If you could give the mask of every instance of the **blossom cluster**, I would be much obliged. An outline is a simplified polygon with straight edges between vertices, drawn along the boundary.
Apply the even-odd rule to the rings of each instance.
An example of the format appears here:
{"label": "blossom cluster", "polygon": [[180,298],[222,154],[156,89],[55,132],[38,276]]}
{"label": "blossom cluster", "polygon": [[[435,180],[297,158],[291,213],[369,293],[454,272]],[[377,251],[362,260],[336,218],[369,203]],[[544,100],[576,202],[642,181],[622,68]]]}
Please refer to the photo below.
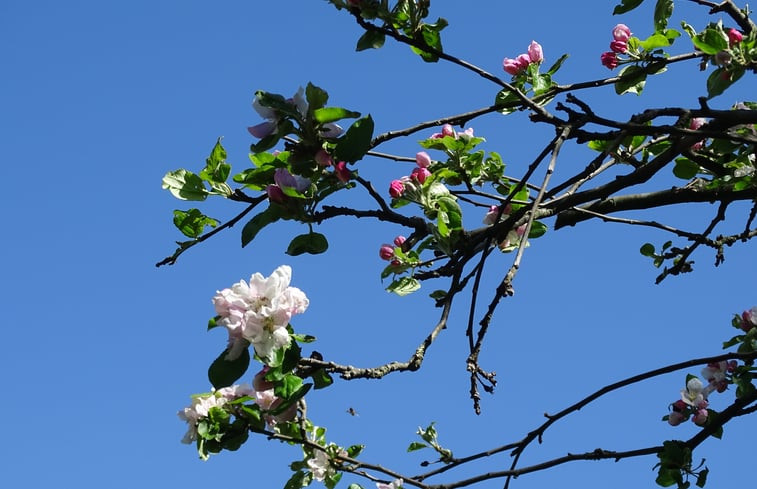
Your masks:
{"label": "blossom cluster", "polygon": [[[432,161],[429,155],[424,151],[416,153],[416,166],[412,171],[410,176],[404,176],[399,179],[393,180],[390,184],[389,193],[392,198],[398,198],[403,195],[408,185],[412,185],[416,182],[421,185],[422,185],[431,174],[430,170],[428,168]],[[451,126],[447,125],[452,132],[454,135],[454,130],[452,130]]]}
{"label": "blossom cluster", "polygon": [[509,58],[505,57],[503,60],[503,67],[504,71],[511,75],[516,75],[523,72],[531,64],[538,64],[542,62],[544,58],[542,46],[535,41],[532,41],[529,46],[526,53],[522,53],[515,58]]}
{"label": "blossom cluster", "polygon": [[708,364],[701,372],[702,377],[707,381],[707,386],[696,376],[688,376],[686,386],[681,392],[681,398],[671,404],[671,412],[665,418],[671,426],[677,426],[691,417],[692,421],[699,426],[704,426],[708,419],[710,411],[708,409],[709,404],[708,397],[711,393],[716,391],[720,393],[724,392],[731,382],[731,375],[738,364],[735,360],[723,361]]}
{"label": "blossom cluster", "polygon": [[748,310],[743,311],[741,315],[741,323],[740,327],[744,332],[749,332],[752,328],[757,327],[757,305]]}
{"label": "blossom cluster", "polygon": [[387,261],[391,261],[391,262],[396,265],[400,263],[395,259],[395,247],[401,247],[407,239],[403,236],[399,235],[393,240],[394,246],[387,244],[382,244],[379,250],[379,254],[380,258]]}
{"label": "blossom cluster", "polygon": [[619,60],[617,55],[618,53],[623,54],[628,52],[628,41],[632,34],[629,28],[624,24],[617,24],[612,31],[612,35],[613,39],[610,43],[610,50],[601,54],[600,59],[602,65],[612,70],[618,66]]}
{"label": "blossom cluster", "polygon": [[242,280],[231,287],[218,291],[212,300],[217,314],[220,318],[216,323],[227,328],[229,336],[226,359],[235,360],[249,344],[253,346],[257,355],[265,362],[278,349],[289,346],[291,340],[287,327],[292,315],[304,312],[309,304],[309,300],[300,289],[289,286],[292,272],[289,266],[281,265],[267,278],[258,272],[252,275],[248,283]]}
{"label": "blossom cluster", "polygon": [[197,440],[199,423],[209,417],[211,408],[223,408],[231,402],[246,397],[252,398],[265,414],[264,418],[268,426],[272,428],[278,423],[292,420],[296,414],[296,403],[283,412],[276,415],[266,414],[276,409],[284,401],[274,395],[274,387],[272,383],[264,379],[269,367],[265,367],[254,377],[252,385],[246,384],[236,384],[213,391],[208,394],[202,394],[193,396],[191,404],[177,413],[180,419],[187,422],[187,431],[182,439],[182,443],[189,444]]}

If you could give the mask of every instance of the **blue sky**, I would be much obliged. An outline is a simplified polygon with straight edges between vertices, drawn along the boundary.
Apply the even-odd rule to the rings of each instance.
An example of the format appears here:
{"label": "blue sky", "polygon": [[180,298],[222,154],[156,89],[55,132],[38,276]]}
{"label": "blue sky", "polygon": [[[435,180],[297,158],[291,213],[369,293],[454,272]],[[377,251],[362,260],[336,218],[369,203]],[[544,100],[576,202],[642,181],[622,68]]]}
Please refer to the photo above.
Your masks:
{"label": "blue sky", "polygon": [[[6,337],[0,344],[0,362],[6,401],[0,411],[6,421],[1,452],[6,487],[205,487],[211,483],[237,483],[280,488],[289,476],[288,463],[301,457],[297,448],[252,439],[242,450],[199,461],[193,448],[179,444],[185,428],[175,415],[195,392],[207,391],[206,368],[226,344],[222,331],[205,332],[214,292],[258,271],[266,275],[285,262],[294,268],[293,284],[310,296],[311,307],[293,326],[320,338],[315,348],[334,361],[368,366],[408,357],[435,322],[437,312],[423,293],[402,299],[383,292],[377,248],[400,232],[393,226],[348,220],[334,221],[319,229],[331,238],[330,252],[316,257],[288,257],[283,250],[301,228],[289,222],[266,230],[246,249],[239,248],[239,226],[184,254],[174,267],[154,268],[182,236],[171,226],[172,209],[190,207],[159,188],[163,174],[180,167],[199,170],[216,139],[221,135],[234,171],[246,168],[250,137],[245,128],[261,121],[249,104],[257,88],[289,95],[310,81],[330,91],[332,104],[372,114],[379,132],[491,104],[497,88],[447,64],[425,65],[403,45],[355,54],[359,27],[324,1],[270,2],[200,1],[67,2],[10,0],[0,3],[0,119],[6,171],[4,261],[0,292],[4,306]],[[756,263],[751,243],[734,246],[717,270],[708,251],[696,254],[696,273],[652,285],[657,271],[637,252],[643,242],[663,243],[665,235],[620,225],[588,223],[546,235],[527,250],[513,296],[498,311],[481,364],[499,373],[497,394],[483,397],[483,416],[475,417],[469,402],[462,307],[431,351],[422,372],[390,376],[382,382],[342,382],[307,397],[312,421],[329,427],[329,439],[340,444],[367,443],[363,459],[415,474],[424,455],[404,453],[417,427],[436,420],[442,443],[461,455],[515,441],[542,422],[543,412],[554,412],[615,380],[671,362],[718,353],[720,343],[731,336],[730,315],[757,303],[751,283]],[[539,6],[480,0],[473,2],[433,1],[432,15],[449,19],[444,48],[502,77],[501,58],[522,53],[533,38],[542,43],[548,65],[566,51],[572,54],[557,78],[561,84],[609,75],[599,63],[614,24],[623,21],[640,37],[651,32],[651,13],[641,11],[619,18],[610,16],[614,2],[592,2],[589,9],[558,1]],[[610,396],[565,420],[523,456],[522,465],[593,448],[624,450],[690,436],[696,431],[690,423],[674,429],[659,421],[683,385],[684,371]],[[646,95],[616,97],[609,88],[578,94],[606,115],[622,118],[650,106],[696,106],[705,86],[694,65],[650,80]],[[654,487],[653,457],[631,461],[578,463],[518,479],[513,487],[528,488],[594,480],[620,488]],[[520,175],[551,133],[527,123],[525,114],[487,116],[471,125],[487,140],[485,149],[502,153],[511,174]],[[712,469],[710,488],[746,482],[750,474],[738,469],[751,457],[750,419],[740,419],[728,426],[723,441],[707,441],[698,451]],[[408,164],[366,159],[357,167],[381,189],[410,170]],[[690,206],[656,216],[702,229],[715,211],[707,206]],[[747,77],[712,104],[725,108],[753,93],[753,82]],[[681,3],[672,25],[684,18],[703,28],[704,9]],[[567,151],[558,164],[558,175],[584,166],[585,153]],[[206,213],[223,221],[238,212],[233,203],[207,202]],[[416,154],[418,136],[381,148],[404,155]],[[502,456],[477,470],[502,470],[510,461]],[[746,209],[733,207],[729,214],[741,227]],[[512,255],[502,255],[494,266],[506,271]],[[684,38],[673,52],[690,50]],[[727,394],[712,405],[726,406]],[[501,487],[498,480],[481,487]]]}

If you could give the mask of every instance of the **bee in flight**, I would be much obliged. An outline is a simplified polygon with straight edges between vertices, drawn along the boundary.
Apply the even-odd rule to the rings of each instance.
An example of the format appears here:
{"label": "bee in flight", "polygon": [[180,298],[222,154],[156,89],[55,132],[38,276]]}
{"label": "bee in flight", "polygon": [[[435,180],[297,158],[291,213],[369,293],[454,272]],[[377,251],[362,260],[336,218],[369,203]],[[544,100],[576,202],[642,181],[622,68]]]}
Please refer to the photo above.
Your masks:
{"label": "bee in flight", "polygon": [[349,407],[346,412],[352,416],[359,416],[359,415],[355,409],[351,407]]}

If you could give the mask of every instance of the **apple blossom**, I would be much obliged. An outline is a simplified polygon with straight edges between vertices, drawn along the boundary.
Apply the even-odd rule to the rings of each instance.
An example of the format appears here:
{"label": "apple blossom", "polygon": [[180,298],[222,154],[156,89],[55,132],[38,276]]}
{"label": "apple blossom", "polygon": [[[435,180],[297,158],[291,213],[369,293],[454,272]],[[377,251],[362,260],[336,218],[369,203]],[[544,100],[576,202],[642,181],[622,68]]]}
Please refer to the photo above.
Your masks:
{"label": "apple blossom", "polygon": [[491,205],[488,211],[483,220],[484,225],[491,225],[495,223],[498,215],[499,215],[499,207],[495,205]]}
{"label": "apple blossom", "polygon": [[624,24],[618,24],[613,28],[612,33],[613,39],[617,41],[627,42],[631,35],[632,34],[629,28]]}
{"label": "apple blossom", "polygon": [[286,328],[292,316],[304,312],[307,308],[310,302],[300,289],[288,286],[291,280],[291,267],[282,264],[267,278],[258,273],[251,276],[249,283],[241,281],[229,288],[220,291],[212,298],[217,314],[221,317],[218,324],[227,328],[230,342],[227,360],[233,360],[240,351],[239,345],[250,342],[258,355],[264,360],[268,359],[275,350],[290,345],[291,339]]}
{"label": "apple blossom", "polygon": [[701,372],[702,376],[708,381],[711,386],[721,393],[727,389],[729,382],[726,375],[730,367],[728,361],[720,361],[722,362],[709,363]]}
{"label": "apple blossom", "polygon": [[281,188],[292,188],[299,192],[302,192],[308,188],[311,183],[309,179],[296,175],[291,174],[286,168],[277,168],[274,172],[274,183]]}
{"label": "apple blossom", "polygon": [[431,163],[431,159],[427,152],[423,151],[416,153],[416,163],[418,167],[423,168],[427,168]]}
{"label": "apple blossom", "polygon": [[265,391],[274,388],[274,383],[265,379],[265,376],[271,368],[266,365],[253,377],[252,386],[255,391]]}
{"label": "apple blossom", "polygon": [[258,124],[247,128],[249,133],[254,137],[261,139],[268,136],[274,132],[277,126],[276,121],[265,121]]}
{"label": "apple blossom", "polygon": [[517,60],[509,58],[504,58],[503,63],[503,67],[504,71],[511,75],[516,75],[521,72],[523,68]]}
{"label": "apple blossom", "polygon": [[285,195],[280,187],[276,185],[268,185],[266,188],[266,192],[270,201],[279,204],[283,204],[287,200],[287,196]]}
{"label": "apple blossom", "polygon": [[188,428],[181,442],[187,444],[191,443],[197,439],[197,423],[208,416],[210,409],[223,406],[228,401],[224,396],[216,396],[215,392],[207,395],[201,395],[193,396],[191,405],[177,412],[177,416],[188,423]]}
{"label": "apple blossom", "polygon": [[319,131],[319,135],[324,138],[336,138],[340,136],[344,131],[342,127],[335,123],[324,123]]}
{"label": "apple blossom", "polygon": [[682,401],[692,407],[699,408],[702,403],[706,402],[706,398],[710,391],[704,386],[700,379],[693,377],[686,383],[686,388],[681,391],[681,397]]}
{"label": "apple blossom", "polygon": [[536,41],[532,41],[528,48],[528,55],[531,63],[541,63],[544,59],[542,46],[538,43]]}
{"label": "apple blossom", "polygon": [[406,240],[405,236],[399,235],[393,240],[394,245],[398,247],[401,247],[404,243]]}

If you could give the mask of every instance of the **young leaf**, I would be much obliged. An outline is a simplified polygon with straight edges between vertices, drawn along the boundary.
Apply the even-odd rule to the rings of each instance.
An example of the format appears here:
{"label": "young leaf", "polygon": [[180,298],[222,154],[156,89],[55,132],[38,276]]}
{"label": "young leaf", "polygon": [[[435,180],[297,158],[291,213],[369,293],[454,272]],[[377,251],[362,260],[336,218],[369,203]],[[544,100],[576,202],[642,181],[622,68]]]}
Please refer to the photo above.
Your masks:
{"label": "young leaf", "polygon": [[420,283],[415,278],[411,277],[403,277],[399,279],[392,282],[386,289],[388,292],[392,292],[400,296],[404,296],[409,294],[420,289]]}
{"label": "young leaf", "polygon": [[324,90],[316,86],[309,82],[306,87],[305,92],[306,99],[308,103],[308,107],[310,111],[315,111],[320,108],[324,107],[328,100],[328,93]]}
{"label": "young leaf", "polygon": [[218,221],[203,214],[196,208],[192,208],[187,211],[178,210],[174,210],[174,216],[173,223],[183,234],[191,238],[196,238],[202,234],[206,225],[215,228],[219,223]]}
{"label": "young leaf", "polygon": [[685,180],[689,180],[694,177],[699,173],[700,169],[699,165],[692,161],[687,158],[682,157],[677,159],[675,165],[673,169],[673,174],[677,177]]}
{"label": "young leaf", "polygon": [[416,451],[424,448],[428,448],[426,444],[421,442],[413,442],[408,446],[407,451],[408,452]]}
{"label": "young leaf", "polygon": [[314,119],[319,123],[325,123],[334,122],[346,118],[355,118],[360,117],[360,113],[337,107],[324,107],[318,109],[313,112]]}
{"label": "young leaf", "polygon": [[180,169],[175,171],[166,173],[162,181],[162,188],[167,189],[177,198],[181,200],[204,201],[209,193],[205,187],[202,179],[197,175],[185,169]]}

